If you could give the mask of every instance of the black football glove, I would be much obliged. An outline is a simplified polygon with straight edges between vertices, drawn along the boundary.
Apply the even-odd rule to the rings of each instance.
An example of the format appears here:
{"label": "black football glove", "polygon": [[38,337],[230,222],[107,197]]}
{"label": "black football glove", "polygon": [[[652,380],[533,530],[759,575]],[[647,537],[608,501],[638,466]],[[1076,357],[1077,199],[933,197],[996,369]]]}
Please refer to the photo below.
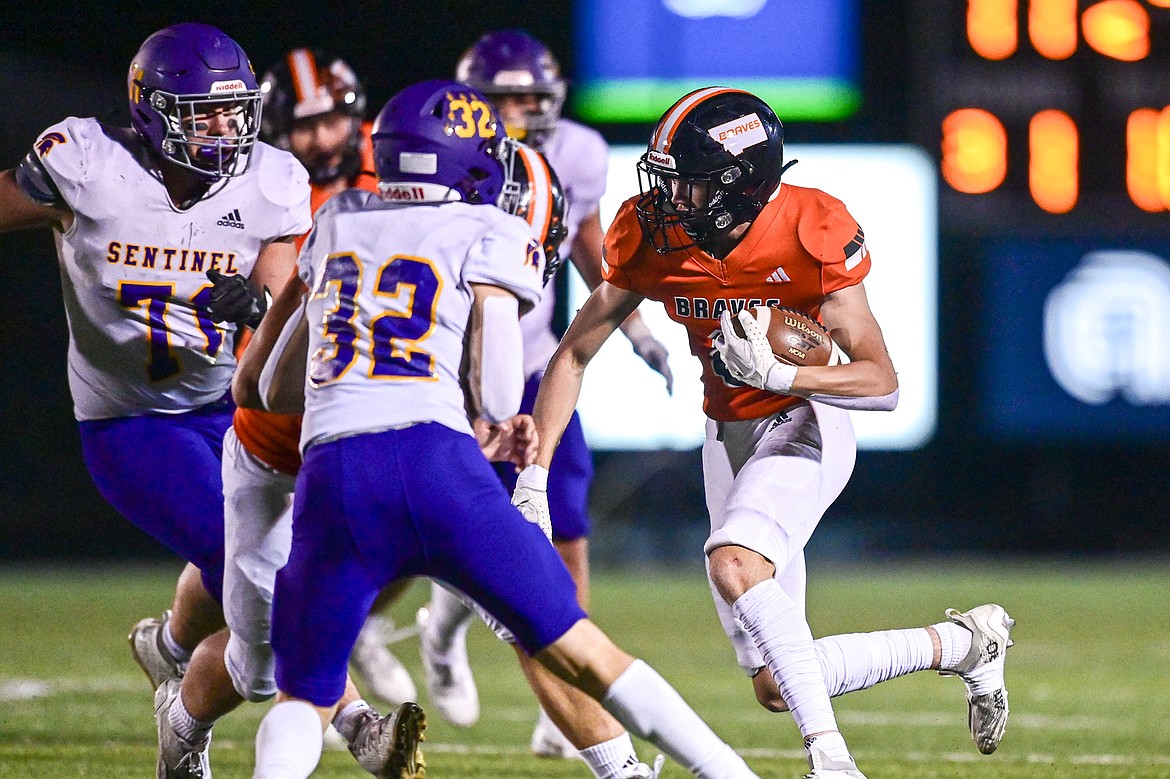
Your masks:
{"label": "black football glove", "polygon": [[247,279],[240,275],[226,275],[215,269],[207,270],[207,277],[214,285],[204,309],[215,323],[232,322],[240,326],[257,327],[266,310],[266,302],[264,297],[254,289]]}

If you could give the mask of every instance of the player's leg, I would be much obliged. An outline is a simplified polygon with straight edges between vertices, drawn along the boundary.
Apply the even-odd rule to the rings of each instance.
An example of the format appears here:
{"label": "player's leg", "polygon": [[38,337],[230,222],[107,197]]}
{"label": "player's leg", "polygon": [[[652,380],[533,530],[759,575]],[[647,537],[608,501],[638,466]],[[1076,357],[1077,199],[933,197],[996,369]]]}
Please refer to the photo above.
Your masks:
{"label": "player's leg", "polygon": [[[578,602],[587,613],[590,606],[590,576],[588,539],[591,527],[588,509],[588,495],[593,475],[592,459],[578,414],[574,412],[567,426],[550,465],[548,492],[554,545],[576,585]],[[540,757],[567,758],[578,756],[577,740],[571,737],[549,715],[548,709],[542,706],[530,743],[533,753]],[[533,403],[539,383],[531,383]]]}
{"label": "player's leg", "polygon": [[393,639],[395,631],[395,621],[385,612],[402,597],[412,584],[411,580],[405,579],[390,584],[380,592],[360,633],[351,655],[351,667],[373,696],[394,705],[417,699],[417,690],[408,670],[387,646]]}
{"label": "player's leg", "polygon": [[[130,636],[132,651],[155,687],[180,672],[200,639],[222,627],[221,596],[223,552],[223,514],[219,459],[223,433],[230,423],[230,409],[216,405],[208,409],[165,417],[148,416],[81,422],[79,426],[85,462],[101,495],[127,519],[195,566],[185,570],[179,581],[172,612],[161,619],[145,619],[136,626]],[[152,464],[148,475],[143,473],[143,462]]]}
{"label": "player's leg", "polygon": [[467,636],[475,614],[461,596],[438,581],[432,581],[430,598],[426,607],[418,612],[419,648],[430,703],[445,720],[458,727],[470,727],[478,720],[480,712],[478,692],[467,655]]}
{"label": "player's leg", "polygon": [[511,630],[519,646],[555,674],[593,698],[633,734],[645,737],[699,776],[752,776],[743,761],[707,727],[667,683],[645,664],[622,652],[586,618],[576,599],[575,587],[563,563],[537,526],[526,522],[510,503],[502,487],[491,476],[473,443],[464,436],[465,443],[446,450],[433,440],[427,451],[460,472],[460,490],[429,491],[423,521],[435,536],[429,544],[435,563],[426,573],[443,576]]}
{"label": "player's leg", "polygon": [[346,701],[348,657],[376,595],[418,552],[401,493],[401,481],[392,434],[370,434],[311,446],[298,478],[291,553],[287,565],[278,573],[273,601],[272,640],[280,700],[265,717],[257,737],[256,778],[307,777],[319,761],[324,727],[331,722],[354,739],[350,747],[361,765],[373,774],[412,779],[421,769],[421,756],[416,747],[426,720],[415,704],[404,704],[387,717],[374,719],[362,709],[354,711]]}
{"label": "player's leg", "polygon": [[549,670],[594,698],[631,733],[649,741],[697,777],[755,777],[754,773],[729,745],[722,741],[659,674],[647,664],[630,656],[619,648],[592,622],[583,618],[552,644],[537,654],[536,658]]}
{"label": "player's leg", "polygon": [[178,691],[160,692],[156,699],[160,763],[174,774],[184,762],[200,759],[206,765],[208,749],[213,723],[246,700],[264,701],[276,693],[269,626],[273,588],[277,571],[286,563],[291,542],[293,478],[273,470],[245,450],[232,427],[224,436],[222,469],[225,527],[224,614],[231,633],[225,629],[201,642]]}
{"label": "player's leg", "polygon": [[857,770],[839,731],[804,610],[803,579],[787,592],[775,575],[785,570],[803,549],[824,512],[847,482],[856,453],[847,413],[832,409],[820,415],[809,405],[801,405],[768,419],[722,425],[722,441],[735,474],[720,520],[705,545],[714,589],[732,608],[735,619],[752,638],[801,732],[815,776],[846,776]]}

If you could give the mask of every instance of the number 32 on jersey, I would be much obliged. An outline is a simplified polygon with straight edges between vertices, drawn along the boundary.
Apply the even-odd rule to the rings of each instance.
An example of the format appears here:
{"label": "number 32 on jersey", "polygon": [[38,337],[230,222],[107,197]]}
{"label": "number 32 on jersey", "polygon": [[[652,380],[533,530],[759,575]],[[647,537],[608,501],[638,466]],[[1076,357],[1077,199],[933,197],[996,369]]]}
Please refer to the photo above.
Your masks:
{"label": "number 32 on jersey", "polygon": [[399,255],[391,258],[378,269],[372,294],[377,300],[378,309],[382,311],[367,322],[360,315],[363,266],[353,253],[338,253],[327,257],[323,273],[312,299],[333,298],[334,304],[325,312],[323,337],[326,341],[310,357],[309,382],[312,387],[321,387],[338,380],[355,364],[362,344],[368,344],[369,377],[375,379],[437,380],[433,355],[418,346],[435,328],[435,314],[442,283],[431,262],[423,258]]}

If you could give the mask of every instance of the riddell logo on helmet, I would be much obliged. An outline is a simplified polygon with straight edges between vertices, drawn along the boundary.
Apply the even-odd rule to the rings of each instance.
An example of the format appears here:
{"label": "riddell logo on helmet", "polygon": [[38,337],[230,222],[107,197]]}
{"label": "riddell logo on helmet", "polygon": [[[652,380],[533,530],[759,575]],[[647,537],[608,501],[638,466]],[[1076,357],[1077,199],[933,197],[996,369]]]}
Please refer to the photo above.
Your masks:
{"label": "riddell logo on helmet", "polygon": [[672,169],[676,169],[676,162],[672,155],[666,154],[650,149],[647,153],[647,162],[662,167]]}
{"label": "riddell logo on helmet", "polygon": [[383,200],[394,202],[406,202],[423,201],[427,200],[424,188],[419,186],[399,185],[384,186],[380,189]]}
{"label": "riddell logo on helmet", "polygon": [[758,115],[753,113],[712,128],[708,130],[709,136],[724,147],[729,152],[737,155],[750,146],[766,141],[768,136]]}
{"label": "riddell logo on helmet", "polygon": [[208,90],[209,94],[213,94],[229,92],[246,91],[248,86],[241,80],[238,79],[229,81],[221,81],[213,82]]}

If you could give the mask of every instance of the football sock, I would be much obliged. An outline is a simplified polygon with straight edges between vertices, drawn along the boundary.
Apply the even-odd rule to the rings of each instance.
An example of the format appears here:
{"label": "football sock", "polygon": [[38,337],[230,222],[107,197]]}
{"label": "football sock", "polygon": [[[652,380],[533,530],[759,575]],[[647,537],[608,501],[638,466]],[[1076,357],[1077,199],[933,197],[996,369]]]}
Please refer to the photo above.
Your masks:
{"label": "football sock", "polygon": [[950,670],[965,659],[970,649],[973,637],[971,631],[961,625],[949,621],[932,625],[939,637],[941,648],[941,659],[939,665],[939,670]]}
{"label": "football sock", "polygon": [[161,642],[166,651],[184,668],[191,659],[193,652],[186,649],[179,645],[175,639],[171,630],[171,625],[169,620],[164,622],[160,632]]}
{"label": "football sock", "polygon": [[373,709],[365,701],[360,699],[351,702],[337,712],[331,722],[337,731],[348,743],[352,743],[356,735],[362,720],[360,714]]}
{"label": "football sock", "polygon": [[814,733],[838,730],[810,629],[797,608],[774,579],[768,579],[755,585],[733,603],[733,611],[757,645],[803,737]]}
{"label": "football sock", "polygon": [[260,724],[256,739],[256,762],[253,779],[307,779],[318,764],[321,755],[323,736],[320,718],[315,708],[306,702],[289,700],[278,703],[271,708]]}
{"label": "football sock", "polygon": [[923,628],[828,636],[817,640],[815,646],[827,691],[831,697],[857,690],[866,689],[889,679],[930,668],[933,660],[933,645],[929,633]]}
{"label": "football sock", "polygon": [[169,725],[183,740],[196,745],[205,743],[215,722],[203,722],[195,719],[186,708],[180,692],[169,709],[167,715]]}
{"label": "football sock", "polygon": [[438,583],[432,583],[432,593],[429,601],[426,634],[430,639],[428,649],[438,654],[444,654],[452,648],[461,634],[465,635],[472,621],[473,612],[460,598]]}
{"label": "football sock", "polygon": [[601,700],[601,705],[633,734],[649,741],[697,777],[720,777],[724,779],[755,776],[741,758],[707,726],[674,689],[653,668],[636,658],[631,665],[612,683]]}
{"label": "football sock", "polygon": [[805,740],[805,750],[810,753],[815,749],[824,757],[835,762],[845,762],[854,763],[843,737],[839,732],[828,732],[809,738]]}
{"label": "football sock", "polygon": [[623,776],[626,770],[639,762],[631,739],[628,733],[622,733],[621,735],[609,740],[581,750],[579,754],[589,767],[597,779],[618,779]]}

